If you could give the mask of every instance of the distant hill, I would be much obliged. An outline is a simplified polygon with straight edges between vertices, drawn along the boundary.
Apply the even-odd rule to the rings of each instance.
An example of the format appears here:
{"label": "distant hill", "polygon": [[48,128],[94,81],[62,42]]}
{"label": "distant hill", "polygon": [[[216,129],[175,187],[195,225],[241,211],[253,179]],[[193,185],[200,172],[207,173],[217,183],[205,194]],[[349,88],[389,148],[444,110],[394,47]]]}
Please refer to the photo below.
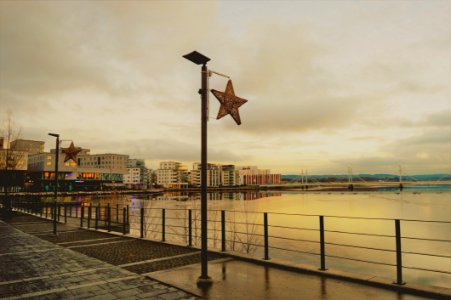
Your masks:
{"label": "distant hill", "polygon": [[[352,177],[353,181],[380,181],[378,180],[387,181],[399,181],[399,175],[391,174],[353,174]],[[403,181],[430,181],[447,180],[451,180],[451,174],[420,174],[418,175],[403,175]],[[308,181],[333,182],[345,182],[349,179],[347,174],[342,174],[340,175],[308,175]],[[301,175],[282,175],[282,181],[290,182],[297,181],[301,181]]]}

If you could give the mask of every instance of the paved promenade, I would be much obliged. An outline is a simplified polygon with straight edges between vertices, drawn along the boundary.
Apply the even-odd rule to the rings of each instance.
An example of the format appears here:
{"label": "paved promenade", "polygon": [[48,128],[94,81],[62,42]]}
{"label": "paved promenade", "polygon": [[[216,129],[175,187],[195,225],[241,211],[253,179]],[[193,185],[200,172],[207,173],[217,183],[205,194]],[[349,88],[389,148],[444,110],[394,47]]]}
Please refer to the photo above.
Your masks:
{"label": "paved promenade", "polygon": [[[15,299],[83,299],[87,298],[98,299],[197,299],[195,296],[170,286],[161,283],[123,268],[80,253],[75,249],[82,249],[82,245],[86,247],[87,243],[91,245],[95,241],[111,248],[115,241],[116,245],[131,243],[126,240],[121,241],[110,235],[71,228],[66,226],[58,225],[61,232],[56,240],[72,240],[72,242],[59,242],[55,244],[44,239],[50,239],[51,223],[27,216],[16,216],[11,223],[13,227],[0,220],[0,298]],[[85,242],[78,244],[74,240],[76,236]],[[26,233],[20,230],[33,232],[33,234]]]}
{"label": "paved promenade", "polygon": [[172,299],[364,299],[404,300],[428,299],[385,289],[319,276],[287,271],[271,267],[257,265],[217,254],[210,254],[209,272],[214,282],[211,288],[202,290],[195,285],[200,272],[200,252],[195,249],[138,239],[91,230],[87,230],[63,224],[58,224],[58,236],[53,235],[51,222],[37,217],[16,213],[7,223],[0,220],[0,298],[15,299]]}

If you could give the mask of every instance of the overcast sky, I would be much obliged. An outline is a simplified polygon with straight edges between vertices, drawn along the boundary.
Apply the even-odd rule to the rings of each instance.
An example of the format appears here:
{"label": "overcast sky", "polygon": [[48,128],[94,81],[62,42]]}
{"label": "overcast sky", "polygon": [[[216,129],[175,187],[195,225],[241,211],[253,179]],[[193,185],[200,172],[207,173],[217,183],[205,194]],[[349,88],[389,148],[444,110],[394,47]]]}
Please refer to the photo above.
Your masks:
{"label": "overcast sky", "polygon": [[[451,172],[451,1],[418,1],[74,1],[0,1],[0,112],[2,117],[9,110],[24,139],[45,140],[47,149],[54,146],[54,139],[47,136],[48,132],[60,133],[62,139],[73,140],[76,146],[91,149],[91,153],[119,153],[145,159],[149,167],[156,168],[159,160],[179,160],[188,165],[200,159],[200,68],[181,57],[195,49],[211,58],[209,66],[212,70],[231,75],[236,95],[249,101],[240,108],[242,125],[237,126],[229,115],[217,121],[218,101],[210,95],[209,162],[255,165],[286,174],[299,174],[303,168],[310,174],[345,173],[350,166],[354,173],[396,173],[400,164],[406,174]],[[210,80],[210,88],[224,91],[227,79],[213,75]]]}

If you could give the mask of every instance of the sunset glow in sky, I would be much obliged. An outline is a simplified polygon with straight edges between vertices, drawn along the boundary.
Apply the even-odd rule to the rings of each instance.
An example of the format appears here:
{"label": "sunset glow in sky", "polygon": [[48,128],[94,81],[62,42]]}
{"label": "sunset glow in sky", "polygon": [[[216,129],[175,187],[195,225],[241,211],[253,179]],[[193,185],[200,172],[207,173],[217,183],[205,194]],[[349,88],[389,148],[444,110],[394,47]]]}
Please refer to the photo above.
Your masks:
{"label": "sunset glow in sky", "polygon": [[[47,150],[55,143],[46,133],[55,132],[94,153],[120,153],[147,160],[149,167],[156,168],[158,160],[181,160],[189,166],[200,158],[200,68],[181,57],[195,49],[211,58],[208,68],[231,76],[236,95],[249,101],[240,108],[242,125],[237,126],[230,116],[216,121],[219,102],[210,93],[209,162],[254,165],[286,174],[298,174],[307,168],[310,174],[345,173],[350,166],[354,173],[396,173],[400,164],[407,174],[430,173],[451,173],[451,1],[429,1],[103,1],[0,1],[0,117],[9,110],[24,139],[45,140]],[[209,88],[224,91],[227,78],[212,76]]]}

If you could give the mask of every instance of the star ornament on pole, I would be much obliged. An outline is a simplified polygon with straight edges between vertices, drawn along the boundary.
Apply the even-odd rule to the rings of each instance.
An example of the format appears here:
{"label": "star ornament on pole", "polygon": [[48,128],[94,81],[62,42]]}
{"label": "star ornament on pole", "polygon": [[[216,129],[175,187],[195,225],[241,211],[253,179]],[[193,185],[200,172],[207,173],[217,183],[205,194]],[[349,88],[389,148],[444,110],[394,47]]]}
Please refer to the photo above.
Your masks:
{"label": "star ornament on pole", "polygon": [[63,148],[62,151],[65,155],[66,154],[64,161],[65,162],[72,160],[75,162],[76,162],[76,157],[78,153],[82,151],[82,148],[78,147],[75,147],[73,142],[71,142],[70,146],[67,148]]}
{"label": "star ornament on pole", "polygon": [[241,98],[236,96],[234,92],[232,81],[228,80],[225,92],[221,92],[213,89],[211,91],[213,94],[219,101],[221,105],[217,117],[219,119],[229,114],[239,126],[241,122],[238,108],[248,101],[248,100]]}

